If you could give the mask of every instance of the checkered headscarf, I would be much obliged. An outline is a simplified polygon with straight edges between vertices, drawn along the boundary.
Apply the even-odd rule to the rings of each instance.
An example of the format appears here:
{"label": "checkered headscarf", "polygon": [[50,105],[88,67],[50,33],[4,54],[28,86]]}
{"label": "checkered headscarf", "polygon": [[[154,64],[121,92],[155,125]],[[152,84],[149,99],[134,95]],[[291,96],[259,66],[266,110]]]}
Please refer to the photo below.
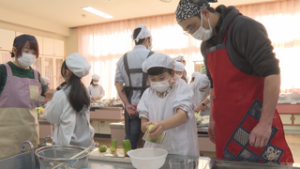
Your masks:
{"label": "checkered headscarf", "polygon": [[180,1],[177,8],[175,12],[176,18],[178,23],[182,21],[195,16],[199,16],[199,14],[201,11],[209,6],[208,2],[205,0],[180,0]]}

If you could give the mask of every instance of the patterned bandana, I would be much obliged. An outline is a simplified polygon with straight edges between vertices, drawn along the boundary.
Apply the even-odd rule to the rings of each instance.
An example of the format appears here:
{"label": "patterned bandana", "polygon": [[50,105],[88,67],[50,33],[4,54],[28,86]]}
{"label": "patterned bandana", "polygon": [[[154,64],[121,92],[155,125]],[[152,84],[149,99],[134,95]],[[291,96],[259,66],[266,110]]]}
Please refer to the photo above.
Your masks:
{"label": "patterned bandana", "polygon": [[160,98],[164,98],[168,95],[172,88],[172,86],[169,87],[171,88],[167,88],[169,89],[163,92],[160,92],[156,91],[157,96]]}
{"label": "patterned bandana", "polygon": [[200,17],[199,14],[201,11],[209,6],[208,2],[205,0],[180,0],[180,1],[176,10],[175,13],[178,24],[179,23],[182,21],[192,17],[196,16]]}

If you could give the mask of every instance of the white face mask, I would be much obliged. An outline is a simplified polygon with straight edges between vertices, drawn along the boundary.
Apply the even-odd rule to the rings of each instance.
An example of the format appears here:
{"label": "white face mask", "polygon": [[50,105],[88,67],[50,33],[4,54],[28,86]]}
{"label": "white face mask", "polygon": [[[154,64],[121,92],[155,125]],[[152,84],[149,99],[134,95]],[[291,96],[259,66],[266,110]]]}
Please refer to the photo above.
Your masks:
{"label": "white face mask", "polygon": [[167,90],[170,86],[169,79],[170,81],[170,78],[164,81],[158,82],[152,82],[150,81],[151,85],[151,89],[152,88],[159,92],[163,92]]}
{"label": "white face mask", "polygon": [[147,45],[148,47],[147,46],[148,50],[150,50],[151,52],[152,48],[152,44],[151,46]]}
{"label": "white face mask", "polygon": [[203,21],[202,12],[201,15],[201,25],[198,30],[193,33],[192,36],[196,39],[205,41],[209,39],[213,36],[213,30],[210,24],[209,18],[208,17],[208,22],[210,29],[205,29],[203,26]]}
{"label": "white face mask", "polygon": [[36,60],[36,55],[30,54],[22,53],[22,55],[17,58],[17,60],[21,67],[26,68],[32,65]]}
{"label": "white face mask", "polygon": [[93,82],[93,85],[98,85],[100,83],[98,82]]}
{"label": "white face mask", "polygon": [[151,43],[149,41],[151,40],[148,39],[147,49],[151,51],[152,49],[152,41],[150,46],[149,44]]}
{"label": "white face mask", "polygon": [[180,79],[182,78],[182,75],[175,74],[175,78]]}

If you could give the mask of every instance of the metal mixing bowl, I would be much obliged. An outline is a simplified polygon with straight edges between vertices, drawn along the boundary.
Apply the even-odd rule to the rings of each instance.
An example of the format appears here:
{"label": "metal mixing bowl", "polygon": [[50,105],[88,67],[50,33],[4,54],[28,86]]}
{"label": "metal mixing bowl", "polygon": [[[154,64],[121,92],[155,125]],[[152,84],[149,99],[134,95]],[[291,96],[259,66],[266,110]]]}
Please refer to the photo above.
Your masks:
{"label": "metal mixing bowl", "polygon": [[56,166],[60,164],[63,164],[57,169],[75,169],[84,168],[88,166],[88,157],[89,152],[86,152],[74,159],[70,159],[70,158],[79,153],[86,149],[85,148],[74,146],[62,146],[56,145],[54,146],[50,146],[42,147],[36,150],[35,154],[38,159],[40,166],[41,169],[51,169]]}

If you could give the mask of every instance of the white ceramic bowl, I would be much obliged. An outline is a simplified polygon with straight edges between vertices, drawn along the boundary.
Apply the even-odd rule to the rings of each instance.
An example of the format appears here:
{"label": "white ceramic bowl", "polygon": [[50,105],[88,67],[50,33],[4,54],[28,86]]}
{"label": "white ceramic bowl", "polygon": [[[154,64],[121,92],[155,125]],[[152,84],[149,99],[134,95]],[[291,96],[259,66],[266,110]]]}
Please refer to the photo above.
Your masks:
{"label": "white ceramic bowl", "polygon": [[168,153],[166,150],[158,148],[142,148],[140,149],[132,150],[126,153],[130,156],[131,162],[134,167],[138,169],[158,169],[164,165]]}

